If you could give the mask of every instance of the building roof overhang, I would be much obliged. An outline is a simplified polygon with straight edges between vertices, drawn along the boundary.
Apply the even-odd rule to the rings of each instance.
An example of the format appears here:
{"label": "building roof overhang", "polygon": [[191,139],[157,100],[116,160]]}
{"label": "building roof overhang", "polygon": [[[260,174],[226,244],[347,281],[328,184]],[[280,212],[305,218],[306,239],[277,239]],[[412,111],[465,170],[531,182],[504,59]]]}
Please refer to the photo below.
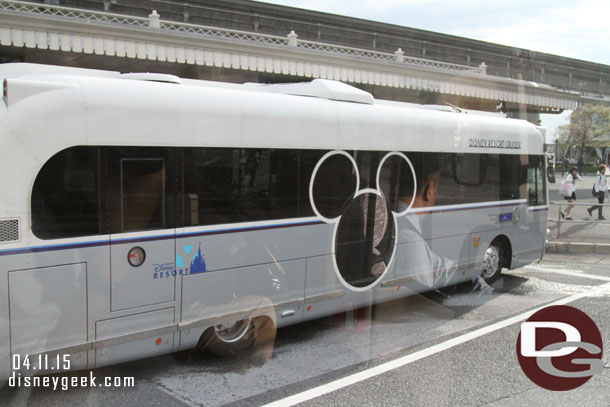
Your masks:
{"label": "building roof overhang", "polygon": [[553,111],[576,108],[581,101],[581,94],[533,82],[487,75],[484,66],[473,67],[408,57],[399,49],[393,54],[299,40],[294,32],[282,37],[160,20],[156,12],[146,18],[11,0],[0,1],[0,45],[99,55],[244,70],[311,78],[329,79],[352,83],[400,88],[498,101],[529,106],[541,111]]}

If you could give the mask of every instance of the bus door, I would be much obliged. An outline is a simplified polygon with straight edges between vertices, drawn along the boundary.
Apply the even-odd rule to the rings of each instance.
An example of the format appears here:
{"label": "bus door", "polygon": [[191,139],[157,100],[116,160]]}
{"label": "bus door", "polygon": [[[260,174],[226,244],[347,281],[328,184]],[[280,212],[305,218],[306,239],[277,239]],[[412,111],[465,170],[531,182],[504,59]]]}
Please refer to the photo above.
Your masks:
{"label": "bus door", "polygon": [[167,149],[157,148],[110,148],[107,152],[106,168],[111,184],[110,220],[111,238],[111,311],[116,311],[171,302],[175,300],[175,190],[175,154]]}
{"label": "bus door", "polygon": [[548,211],[547,200],[546,181],[544,171],[544,156],[528,156],[527,179],[527,195],[528,207],[524,214],[522,222],[519,222],[519,236],[517,237],[519,249],[517,253],[518,263],[528,264],[542,257],[545,242]]}

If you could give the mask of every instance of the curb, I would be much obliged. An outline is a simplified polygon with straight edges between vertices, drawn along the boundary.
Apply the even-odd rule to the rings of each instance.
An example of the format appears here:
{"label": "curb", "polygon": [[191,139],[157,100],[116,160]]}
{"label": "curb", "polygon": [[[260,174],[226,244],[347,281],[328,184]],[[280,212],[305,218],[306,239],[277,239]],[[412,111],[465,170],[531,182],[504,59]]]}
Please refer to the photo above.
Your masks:
{"label": "curb", "polygon": [[546,252],[551,253],[563,253],[586,254],[603,254],[610,255],[610,244],[592,243],[570,242],[564,242],[546,241]]}

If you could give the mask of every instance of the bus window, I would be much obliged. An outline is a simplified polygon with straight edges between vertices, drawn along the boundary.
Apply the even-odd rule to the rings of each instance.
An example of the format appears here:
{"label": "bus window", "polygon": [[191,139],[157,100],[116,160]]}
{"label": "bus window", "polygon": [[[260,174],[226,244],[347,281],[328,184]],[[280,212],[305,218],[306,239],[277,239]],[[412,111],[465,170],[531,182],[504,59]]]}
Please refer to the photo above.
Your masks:
{"label": "bus window", "polygon": [[546,195],[544,179],[544,161],[541,157],[535,156],[529,156],[529,163],[527,171],[527,189],[528,193],[527,197],[528,201],[528,205],[532,206],[539,205],[544,205],[546,202]]}
{"label": "bus window", "polygon": [[177,157],[177,149],[173,148],[145,147],[101,147],[101,177],[104,181],[102,190],[104,195],[101,203],[107,230],[106,233],[117,233],[161,229],[167,229],[175,227],[179,169],[179,161]]}
{"label": "bus window", "polygon": [[149,159],[121,159],[121,206],[122,232],[141,230],[160,229],[166,228],[164,203],[165,189],[165,161],[161,158],[153,158]]}
{"label": "bus window", "polygon": [[100,233],[100,223],[98,159],[98,147],[72,147],[57,154],[44,164],[35,181],[33,187],[31,202],[32,230],[37,237],[44,239],[50,239],[94,235]]}
{"label": "bus window", "polygon": [[520,187],[522,183],[521,170],[521,156],[513,155],[500,155],[500,176],[499,180],[500,196],[500,200],[512,200],[520,198]]}
{"label": "bus window", "polygon": [[[500,197],[501,162],[498,154],[460,154],[438,153],[422,153],[421,165],[429,165],[433,162],[438,162],[441,174],[439,183],[437,205],[446,205],[498,201]],[[418,166],[416,164],[416,174]]]}
{"label": "bus window", "polygon": [[485,157],[478,154],[458,154],[456,158],[455,167],[455,174],[458,184],[476,187],[482,185],[485,175],[486,168],[483,161]]}
{"label": "bus window", "polygon": [[207,148],[184,148],[184,201],[185,225],[190,226],[218,224],[298,217],[298,152],[294,150]]}

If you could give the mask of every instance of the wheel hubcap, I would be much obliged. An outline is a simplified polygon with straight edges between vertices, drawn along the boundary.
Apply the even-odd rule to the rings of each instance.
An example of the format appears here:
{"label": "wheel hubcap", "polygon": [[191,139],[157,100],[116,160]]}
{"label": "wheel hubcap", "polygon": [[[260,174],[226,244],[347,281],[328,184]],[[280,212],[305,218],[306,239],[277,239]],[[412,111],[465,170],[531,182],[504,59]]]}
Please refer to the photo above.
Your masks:
{"label": "wheel hubcap", "polygon": [[487,250],[484,257],[483,266],[483,270],[482,275],[485,279],[492,276],[499,271],[500,259],[500,253],[498,248],[494,246],[490,246]]}
{"label": "wheel hubcap", "polygon": [[251,319],[249,318],[245,320],[236,321],[232,323],[215,325],[214,329],[216,336],[222,341],[227,343],[231,343],[236,342],[240,340],[245,336],[248,331],[250,326]]}

